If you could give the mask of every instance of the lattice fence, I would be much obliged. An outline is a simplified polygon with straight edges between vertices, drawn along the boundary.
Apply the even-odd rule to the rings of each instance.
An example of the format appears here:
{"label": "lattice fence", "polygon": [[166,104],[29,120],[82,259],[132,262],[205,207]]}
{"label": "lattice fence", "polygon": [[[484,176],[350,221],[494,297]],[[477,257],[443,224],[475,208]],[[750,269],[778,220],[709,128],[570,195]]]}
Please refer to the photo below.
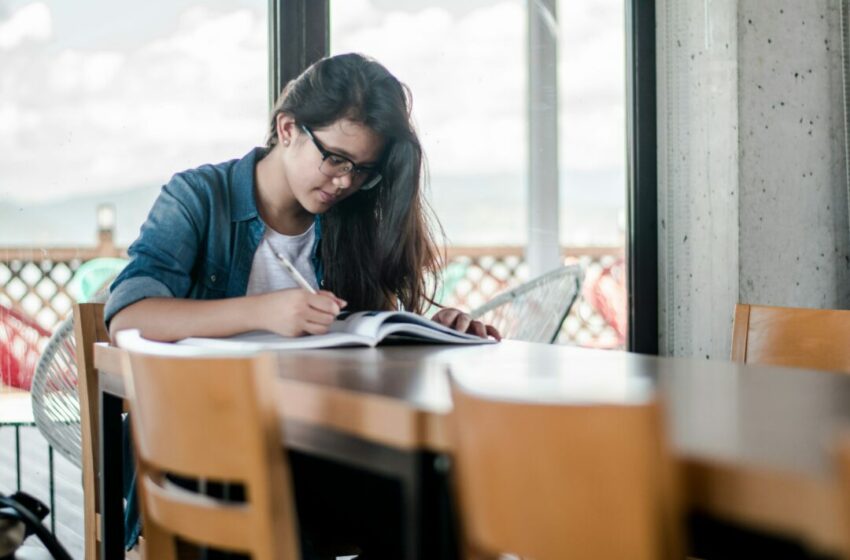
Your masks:
{"label": "lattice fence", "polygon": [[62,261],[44,260],[15,260],[0,262],[0,283],[3,287],[0,293],[0,304],[22,310],[44,328],[50,330],[69,312],[75,297],[68,293],[67,286],[74,273],[83,262],[79,260]]}
{"label": "lattice fence", "polygon": [[52,330],[70,311],[79,294],[73,292],[70,283],[77,270],[86,262],[99,257],[117,257],[124,253],[123,249],[116,248],[113,243],[111,231],[106,230],[99,233],[99,244],[95,247],[66,247],[44,248],[31,247],[19,248],[0,248],[0,305],[18,310],[29,316],[45,329]]}
{"label": "lattice fence", "polygon": [[[31,317],[45,329],[52,330],[69,312],[77,296],[69,288],[69,282],[82,263],[97,257],[121,255],[123,251],[106,242],[97,248],[23,249],[0,249],[0,305],[17,309]],[[622,348],[625,340],[625,274],[622,248],[602,247],[598,248],[568,248],[564,250],[564,263],[581,262],[586,272],[582,293],[565,321],[559,340],[563,343],[609,348]],[[440,298],[444,304],[470,310],[480,305],[498,293],[509,290],[529,278],[521,247],[450,247],[447,253],[448,258]]]}

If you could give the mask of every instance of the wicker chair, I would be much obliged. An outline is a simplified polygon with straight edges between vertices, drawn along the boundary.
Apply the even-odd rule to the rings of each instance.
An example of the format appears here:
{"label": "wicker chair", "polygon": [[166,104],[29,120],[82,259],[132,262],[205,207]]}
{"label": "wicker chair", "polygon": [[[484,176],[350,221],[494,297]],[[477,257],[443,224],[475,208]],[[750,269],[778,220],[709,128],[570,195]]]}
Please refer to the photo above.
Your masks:
{"label": "wicker chair", "polygon": [[49,339],[36,366],[31,389],[33,414],[34,420],[38,429],[53,448],[77,467],[82,467],[82,453],[79,398],[77,388],[78,371],[76,361],[76,347],[74,335],[74,317],[71,315],[61,322]]}
{"label": "wicker chair", "polygon": [[583,275],[583,271],[580,265],[575,264],[558,268],[498,296],[470,313],[473,318],[492,325],[498,329],[503,338],[531,342],[555,343],[563,322],[580,292]]}
{"label": "wicker chair", "polygon": [[[37,427],[50,445],[73,464],[82,468],[82,445],[80,401],[77,386],[79,376],[76,355],[76,345],[73,312],[58,325],[50,337],[36,365],[31,387],[33,415]],[[72,280],[82,295],[81,300],[102,303],[108,298],[107,286],[127,262],[121,259],[95,259],[86,263]]]}

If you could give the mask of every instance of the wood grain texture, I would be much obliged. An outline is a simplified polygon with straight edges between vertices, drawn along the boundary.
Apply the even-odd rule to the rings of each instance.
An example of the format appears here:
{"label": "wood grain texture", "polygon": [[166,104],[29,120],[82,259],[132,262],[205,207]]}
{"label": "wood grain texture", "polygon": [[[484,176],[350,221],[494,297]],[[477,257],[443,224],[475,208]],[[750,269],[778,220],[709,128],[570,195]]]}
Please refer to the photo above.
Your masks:
{"label": "wood grain texture", "polygon": [[[449,422],[452,403],[446,368],[462,378],[465,389],[482,398],[524,400],[528,402],[636,405],[655,397],[664,404],[666,431],[674,458],[686,482],[686,507],[758,528],[790,534],[823,551],[842,550],[845,535],[829,495],[839,491],[834,465],[825,443],[833,441],[837,426],[850,426],[850,377],[827,372],[728,362],[669,358],[538,344],[506,342],[486,348],[408,347],[287,352],[279,355],[274,393],[278,418],[284,426],[291,421],[394,448],[453,453]],[[97,363],[106,389],[121,396],[125,391],[122,378],[109,369],[120,361],[121,351],[110,347],[97,347]],[[320,437],[310,442],[285,442],[307,452],[330,443]],[[774,507],[797,502],[801,507]]]}
{"label": "wood grain texture", "polygon": [[[158,560],[176,559],[175,536],[198,545],[249,554],[257,560],[294,560],[299,558],[298,534],[288,465],[280,447],[282,436],[275,406],[273,388],[277,371],[275,356],[267,354],[253,358],[209,359],[160,357],[127,352],[125,358],[137,468],[138,487],[145,533],[145,557]],[[168,474],[213,481],[244,485],[246,499],[244,503],[227,502],[190,491],[176,485],[167,478]]]}
{"label": "wood grain texture", "polygon": [[98,372],[94,364],[94,344],[109,342],[109,336],[104,322],[103,303],[82,303],[74,305],[74,328],[78,377],[77,389],[79,397],[82,444],[85,556],[86,560],[94,560],[100,557],[99,536],[99,493],[94,470],[99,463],[99,389]]}
{"label": "wood grain texture", "polygon": [[733,324],[731,359],[737,362],[746,363],[747,340],[749,329],[750,305],[740,304],[736,304],[735,309]]}
{"label": "wood grain texture", "polygon": [[648,560],[682,558],[681,537],[683,530],[672,458],[666,444],[660,407],[654,403],[632,405],[574,404],[542,404],[481,398],[467,393],[457,384],[452,384],[455,470],[465,543],[471,558],[506,553],[543,560],[568,558],[601,560],[626,558]]}
{"label": "wood grain texture", "polygon": [[850,310],[838,310],[780,307],[737,304],[733,329],[732,359],[739,362],[778,365],[850,373]]}

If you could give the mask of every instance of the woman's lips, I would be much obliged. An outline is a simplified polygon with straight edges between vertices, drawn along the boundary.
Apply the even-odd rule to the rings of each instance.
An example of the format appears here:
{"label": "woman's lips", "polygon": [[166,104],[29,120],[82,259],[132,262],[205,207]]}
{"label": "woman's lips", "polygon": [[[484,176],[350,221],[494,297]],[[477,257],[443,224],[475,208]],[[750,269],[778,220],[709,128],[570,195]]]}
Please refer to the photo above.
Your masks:
{"label": "woman's lips", "polygon": [[336,196],[332,194],[330,194],[322,190],[319,190],[319,195],[322,201],[323,202],[327,204],[331,204],[336,201]]}

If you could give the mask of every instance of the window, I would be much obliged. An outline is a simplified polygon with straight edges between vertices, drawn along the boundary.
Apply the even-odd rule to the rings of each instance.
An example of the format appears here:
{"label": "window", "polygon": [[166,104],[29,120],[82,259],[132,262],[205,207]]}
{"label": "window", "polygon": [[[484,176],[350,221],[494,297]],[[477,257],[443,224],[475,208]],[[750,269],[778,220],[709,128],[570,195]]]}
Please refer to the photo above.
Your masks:
{"label": "window", "polygon": [[[114,223],[114,244],[125,248],[134,238],[160,188],[176,172],[202,164],[240,157],[264,140],[268,110],[267,3],[261,0],[237,0],[210,2],[162,1],[135,3],[82,0],[70,3],[13,1],[0,4],[0,148],[0,243],[7,251],[0,263],[0,305],[19,307],[48,329],[69,310],[72,299],[80,295],[69,281],[82,260],[96,255],[98,205],[108,205],[100,217]],[[71,248],[70,253],[43,252],[58,246]]]}
{"label": "window", "polygon": [[583,298],[578,301],[568,320],[567,329],[575,329],[575,341],[580,344],[610,348],[624,348],[626,340],[626,274],[624,252],[626,220],[626,167],[625,4],[618,0],[592,0],[583,2],[557,1],[557,12],[559,39],[558,53],[559,75],[559,145],[561,241],[563,246],[576,249],[586,269]]}
{"label": "window", "polygon": [[[528,278],[522,252],[528,240],[528,56],[527,3],[516,0],[494,2],[475,0],[425,2],[378,0],[342,0],[331,3],[331,54],[354,51],[373,56],[413,89],[414,113],[430,165],[430,199],[447,235],[449,263],[444,274],[442,302],[472,309],[494,295]],[[559,2],[553,28],[557,41],[559,103],[560,241],[569,259],[581,259],[587,268],[586,289],[568,319],[561,341],[616,349],[625,345],[626,313],[624,246],[626,185],[625,100],[625,31],[623,2],[594,0],[586,2]]]}
{"label": "window", "polygon": [[389,0],[341,0],[331,3],[331,54],[358,52],[374,57],[412,89],[415,118],[428,161],[430,174],[430,198],[451,245],[522,245],[526,240],[526,211],[525,50],[524,1],[504,0],[500,2],[442,0],[427,2],[396,2]]}

